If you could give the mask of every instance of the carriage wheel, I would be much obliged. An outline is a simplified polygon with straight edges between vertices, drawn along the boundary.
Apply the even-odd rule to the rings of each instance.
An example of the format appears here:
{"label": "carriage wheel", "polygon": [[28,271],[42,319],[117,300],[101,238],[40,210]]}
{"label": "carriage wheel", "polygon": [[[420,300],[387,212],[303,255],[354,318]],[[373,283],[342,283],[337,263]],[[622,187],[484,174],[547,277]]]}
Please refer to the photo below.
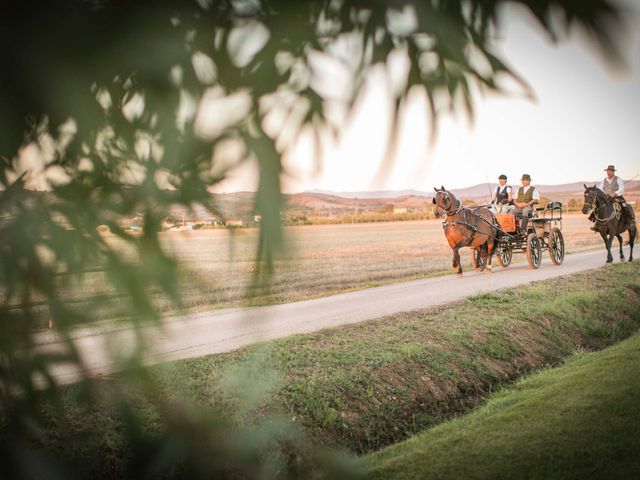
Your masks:
{"label": "carriage wheel", "polygon": [[550,231],[549,242],[549,252],[551,260],[555,265],[560,265],[563,261],[565,253],[565,247],[563,237],[561,232],[559,228],[555,227]]}
{"label": "carriage wheel", "polygon": [[530,233],[527,237],[527,256],[528,262],[530,267],[536,269],[540,267],[542,259],[542,252],[540,239],[538,237],[535,233]]}
{"label": "carriage wheel", "polygon": [[486,259],[483,255],[482,253],[483,251],[481,247],[480,249],[476,250],[474,248],[473,253],[473,265],[476,270],[480,271],[484,271],[486,267]]}
{"label": "carriage wheel", "polygon": [[498,263],[501,267],[505,268],[509,266],[512,260],[513,255],[513,251],[511,245],[506,244],[501,246],[497,250],[497,259]]}

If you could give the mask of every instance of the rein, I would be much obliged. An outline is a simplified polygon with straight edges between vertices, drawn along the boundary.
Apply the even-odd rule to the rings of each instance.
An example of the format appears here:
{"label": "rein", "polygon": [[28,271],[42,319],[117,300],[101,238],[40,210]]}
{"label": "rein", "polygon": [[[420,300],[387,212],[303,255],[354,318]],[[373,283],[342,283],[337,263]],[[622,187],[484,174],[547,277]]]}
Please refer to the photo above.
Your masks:
{"label": "rein", "polygon": [[447,217],[456,215],[461,211],[467,208],[462,205],[461,203],[455,210],[451,212],[447,210],[445,210],[446,215]]}
{"label": "rein", "polygon": [[[465,220],[469,218],[467,214],[468,208],[463,206],[462,202],[456,199],[459,204],[453,211],[448,210],[444,210],[447,218],[443,223],[443,229],[450,225],[454,225],[459,224],[464,225],[470,228],[476,232],[478,231],[476,227],[471,225],[467,222],[457,221],[450,221],[448,217],[453,217],[457,215],[462,211],[464,212]],[[476,223],[477,226],[477,220]]]}
{"label": "rein", "polygon": [[615,217],[619,218],[619,210],[616,210],[614,204],[611,205],[612,211],[609,217],[603,219],[598,216],[596,212],[606,205],[602,205],[598,203],[598,195],[596,194],[592,203],[588,204],[586,201],[584,205],[589,207],[590,209],[587,215],[589,216],[593,215],[597,223],[607,223]]}
{"label": "rein", "polygon": [[[511,235],[504,231],[497,225],[490,222],[480,215],[474,210],[464,206],[460,201],[456,199],[459,204],[454,210],[443,210],[447,218],[442,224],[444,230],[447,226],[457,225],[461,225],[475,232],[471,239],[472,240],[474,238],[476,233],[485,234],[477,228],[478,223],[478,219],[484,222],[492,228],[511,237]],[[449,220],[450,217],[454,217],[461,212],[463,212],[465,221],[459,220]],[[469,220],[469,214],[471,214],[474,221],[473,226]]]}
{"label": "rein", "polygon": [[[477,225],[478,219],[479,219],[497,230],[502,231],[497,225],[491,223],[483,217],[479,215],[473,210],[460,204],[460,205],[454,212],[445,211],[447,214],[447,219],[442,223],[444,229],[445,227],[452,225],[462,225],[470,229],[476,233],[484,233],[477,229]],[[448,218],[449,217],[457,215],[460,211],[464,211],[466,221],[457,220],[449,221]],[[469,212],[472,215],[475,221],[473,226],[468,220],[468,216]]]}

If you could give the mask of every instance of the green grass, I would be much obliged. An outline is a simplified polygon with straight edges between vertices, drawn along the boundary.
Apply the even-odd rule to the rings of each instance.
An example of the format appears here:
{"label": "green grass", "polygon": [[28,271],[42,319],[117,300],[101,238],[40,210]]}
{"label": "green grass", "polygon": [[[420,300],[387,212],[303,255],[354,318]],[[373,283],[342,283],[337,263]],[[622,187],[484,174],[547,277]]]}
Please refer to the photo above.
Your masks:
{"label": "green grass", "polygon": [[[619,264],[581,274],[537,283],[515,289],[477,296],[450,306],[399,314],[378,320],[262,343],[228,354],[181,361],[152,368],[162,388],[157,397],[165,404],[188,402],[229,419],[237,426],[250,425],[280,415],[299,427],[312,442],[334,446],[356,453],[370,452],[398,442],[477,407],[495,391],[535,369],[558,364],[575,352],[602,349],[632,335],[640,326],[640,264]],[[109,393],[112,388],[130,389],[132,409],[144,420],[149,436],[162,431],[167,420],[156,405],[143,399],[126,379],[117,376],[98,385],[95,407],[78,406],[75,398],[78,387],[70,387],[65,396],[70,427],[63,431],[53,422],[43,436],[46,449],[78,458],[94,455],[96,450],[111,463],[103,465],[104,476],[118,476],[124,467],[126,447],[120,439],[124,423],[114,412]]]}
{"label": "green grass", "polygon": [[382,479],[497,478],[618,478],[623,479],[640,478],[640,333],[623,342],[600,352],[574,355],[565,365],[532,375],[493,396],[487,404],[470,414],[435,427],[412,439],[367,456],[365,460],[373,477]]}

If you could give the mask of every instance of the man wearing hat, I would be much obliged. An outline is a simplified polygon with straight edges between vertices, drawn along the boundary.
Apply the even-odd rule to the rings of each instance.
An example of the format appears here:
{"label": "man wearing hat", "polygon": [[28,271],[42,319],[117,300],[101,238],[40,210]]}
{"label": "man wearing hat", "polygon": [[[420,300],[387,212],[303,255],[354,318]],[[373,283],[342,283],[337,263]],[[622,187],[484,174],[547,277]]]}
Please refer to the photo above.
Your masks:
{"label": "man wearing hat", "polygon": [[[615,202],[619,203],[623,214],[626,214],[629,218],[633,218],[633,213],[627,211],[627,205],[623,196],[624,192],[624,183],[622,179],[615,174],[616,170],[614,165],[609,165],[605,170],[607,176],[602,181],[599,188]],[[593,212],[590,217],[590,220],[595,221],[594,214]],[[590,230],[597,231],[596,225],[593,225]]]}
{"label": "man wearing hat", "polygon": [[512,204],[513,199],[512,196],[512,188],[506,184],[507,182],[507,176],[503,174],[499,176],[499,186],[494,191],[492,195],[492,203],[491,208],[496,213],[506,213],[511,212],[514,208]]}
{"label": "man wearing hat", "polygon": [[519,188],[514,201],[515,209],[515,213],[522,213],[521,230],[525,233],[528,223],[528,217],[531,210],[535,204],[539,203],[540,198],[539,193],[536,188],[530,185],[531,181],[531,178],[529,174],[523,174],[521,179],[522,183],[522,187]]}
{"label": "man wearing hat", "polygon": [[617,200],[620,203],[624,204],[624,199],[622,196],[624,193],[624,183],[622,179],[615,175],[616,168],[612,165],[609,165],[605,170],[608,176],[604,178],[600,185],[600,189],[613,199]]}

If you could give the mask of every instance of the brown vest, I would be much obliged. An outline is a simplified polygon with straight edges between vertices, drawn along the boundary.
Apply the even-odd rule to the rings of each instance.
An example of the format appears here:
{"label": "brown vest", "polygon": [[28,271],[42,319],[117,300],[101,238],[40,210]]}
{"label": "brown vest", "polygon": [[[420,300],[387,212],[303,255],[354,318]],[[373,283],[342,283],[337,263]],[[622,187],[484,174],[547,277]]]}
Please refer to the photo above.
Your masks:
{"label": "brown vest", "polygon": [[615,194],[615,193],[619,188],[618,181],[618,177],[614,176],[611,180],[610,184],[607,177],[603,182],[603,188],[605,193],[608,194]]}

